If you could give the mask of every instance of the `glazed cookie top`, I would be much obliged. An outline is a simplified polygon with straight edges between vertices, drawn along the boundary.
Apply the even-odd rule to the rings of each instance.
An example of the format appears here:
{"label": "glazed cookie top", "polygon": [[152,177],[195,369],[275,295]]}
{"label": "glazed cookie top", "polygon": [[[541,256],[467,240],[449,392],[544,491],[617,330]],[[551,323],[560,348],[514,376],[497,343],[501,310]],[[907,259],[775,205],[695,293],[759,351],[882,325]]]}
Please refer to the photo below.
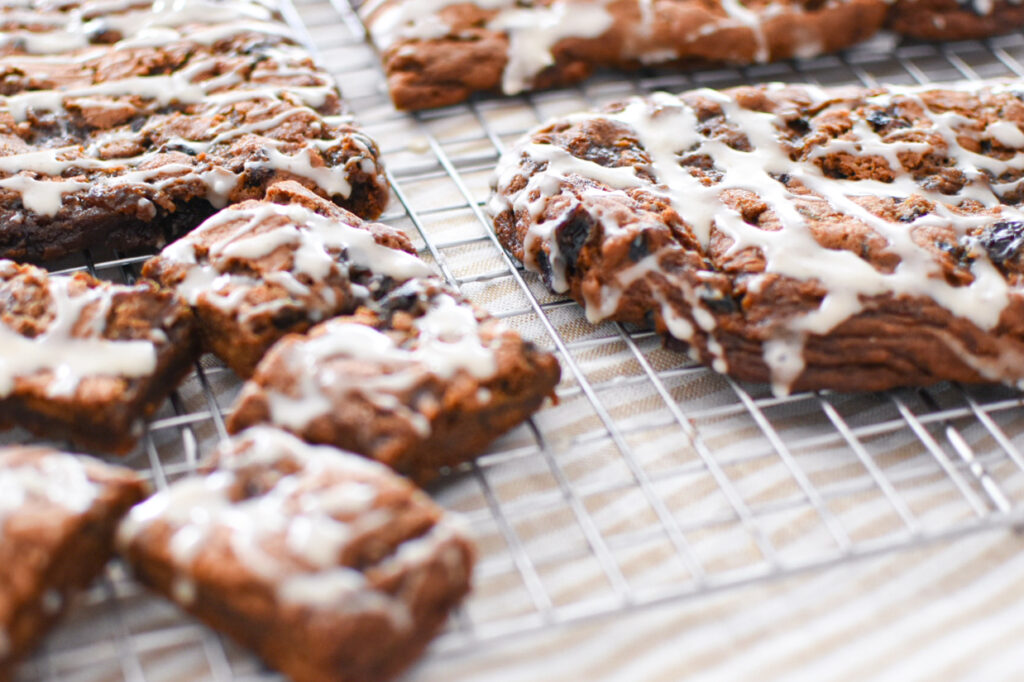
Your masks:
{"label": "glazed cookie top", "polygon": [[117,383],[151,375],[157,368],[159,350],[169,344],[167,330],[189,316],[187,309],[171,293],[158,291],[153,284],[122,285],[98,280],[87,274],[50,275],[40,268],[0,260],[0,382],[0,396],[6,396],[19,389],[32,387],[51,397],[70,398],[79,393],[86,399],[101,399],[109,393],[100,385],[111,382]]}
{"label": "glazed cookie top", "polygon": [[[206,303],[242,321],[285,306],[300,306],[314,322],[344,311],[353,311],[361,301],[371,300],[384,283],[400,283],[414,277],[432,276],[434,269],[414,255],[412,246],[403,233],[380,223],[369,223],[319,197],[292,181],[271,186],[266,201],[247,201],[222,210],[180,240],[165,248],[144,273],[159,272],[161,281],[176,290],[191,306]],[[328,285],[335,273],[348,283],[348,291],[339,291]]]}
{"label": "glazed cookie top", "polygon": [[0,94],[0,202],[51,217],[76,202],[75,196],[135,188],[139,216],[151,216],[179,195],[198,196],[219,207],[252,195],[269,177],[286,173],[326,197],[342,200],[352,197],[354,177],[384,186],[374,143],[352,126],[332,81],[289,36],[289,31],[270,9],[254,2],[194,0],[173,3],[96,0],[78,3],[30,2],[5,5],[0,11]]}
{"label": "glazed cookie top", "polygon": [[[266,386],[270,421],[299,431],[317,417],[330,413],[345,396],[356,394],[383,410],[400,416],[420,435],[430,434],[430,421],[421,411],[438,409],[436,404],[421,404],[434,400],[430,391],[420,390],[423,384],[433,380],[449,381],[461,374],[479,381],[492,377],[498,369],[497,354],[504,343],[505,324],[486,315],[435,280],[416,279],[396,289],[370,309],[364,308],[355,316],[330,320],[313,329],[307,337],[286,339],[271,352],[275,361],[266,363],[266,367],[279,369],[273,385]],[[336,381],[338,376],[351,376],[351,381]]]}
{"label": "glazed cookie top", "polygon": [[279,603],[335,613],[383,612],[396,630],[408,629],[414,622],[408,606],[417,588],[404,589],[400,577],[432,559],[446,562],[453,580],[468,577],[469,566],[460,526],[406,479],[365,458],[330,447],[310,445],[292,435],[270,427],[252,427],[221,445],[210,460],[208,474],[182,480],[134,508],[120,528],[119,541],[125,547],[162,538],[171,562],[179,574],[174,597],[186,604],[196,598],[192,572],[215,556],[226,572],[236,565],[270,587]]}
{"label": "glazed cookie top", "polygon": [[[601,227],[606,241],[628,233],[632,238],[647,225],[665,225],[673,234],[671,247],[699,255],[698,275],[713,289],[721,286],[722,276],[754,293],[780,278],[814,284],[813,305],[783,306],[765,330],[764,358],[782,390],[802,371],[802,344],[807,334],[825,334],[863,309],[864,300],[878,295],[929,297],[952,314],[988,331],[996,327],[1013,299],[1020,297],[1024,214],[1019,207],[1024,162],[1024,94],[1011,83],[967,82],[942,86],[827,89],[776,84],[721,92],[705,90],[632,99],[602,111],[560,118],[531,132],[501,159],[489,208],[492,215],[512,215],[522,231],[522,256],[529,268],[545,272],[556,291],[568,290],[567,269],[576,265],[562,255],[553,231],[579,212]],[[635,263],[584,294],[588,317],[595,322],[613,315],[622,291],[654,271],[662,274],[658,253],[646,253],[642,239],[633,252]],[[693,341],[696,326],[713,338],[717,321],[714,295],[692,299],[692,321],[682,318],[666,300],[659,301],[668,332],[685,342]],[[1001,378],[995,365],[976,367],[982,375]]]}

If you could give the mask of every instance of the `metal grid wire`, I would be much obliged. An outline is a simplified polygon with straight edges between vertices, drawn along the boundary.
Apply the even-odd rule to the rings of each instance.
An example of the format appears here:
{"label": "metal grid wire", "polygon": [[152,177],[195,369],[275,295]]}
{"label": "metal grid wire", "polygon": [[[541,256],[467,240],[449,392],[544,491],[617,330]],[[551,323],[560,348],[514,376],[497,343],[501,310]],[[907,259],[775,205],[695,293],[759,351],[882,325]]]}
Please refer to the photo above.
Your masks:
{"label": "metal grid wire", "polygon": [[[603,73],[575,88],[505,98],[481,97],[459,106],[411,115],[394,111],[387,98],[379,63],[348,0],[299,0],[285,9],[290,23],[336,77],[353,111],[382,147],[394,196],[384,220],[405,229],[452,284],[560,359],[564,371],[558,402],[494,444],[488,454],[439,483],[430,493],[468,520],[481,552],[474,591],[428,655],[441,656],[511,635],[701,595],[1024,522],[1024,410],[1017,390],[944,384],[932,388],[871,394],[802,393],[778,399],[762,386],[741,384],[692,364],[685,356],[665,349],[653,333],[618,324],[589,325],[575,303],[552,294],[501,250],[482,211],[489,175],[499,155],[512,140],[543,119],[637,93],[775,80],[832,84],[916,83],[982,77],[1024,77],[1024,36],[945,44],[900,43],[888,35],[839,55],[760,66],[683,72],[647,69],[630,74]],[[21,679],[103,680],[262,679],[270,676],[252,657],[131,582],[123,566],[116,563],[23,670]],[[225,432],[224,417],[240,387],[238,379],[213,358],[207,356],[148,424],[142,443],[126,462],[145,472],[159,489],[188,472]],[[60,268],[88,270],[104,278],[131,282],[145,258],[87,252]],[[6,440],[25,441],[28,435],[16,432]]]}

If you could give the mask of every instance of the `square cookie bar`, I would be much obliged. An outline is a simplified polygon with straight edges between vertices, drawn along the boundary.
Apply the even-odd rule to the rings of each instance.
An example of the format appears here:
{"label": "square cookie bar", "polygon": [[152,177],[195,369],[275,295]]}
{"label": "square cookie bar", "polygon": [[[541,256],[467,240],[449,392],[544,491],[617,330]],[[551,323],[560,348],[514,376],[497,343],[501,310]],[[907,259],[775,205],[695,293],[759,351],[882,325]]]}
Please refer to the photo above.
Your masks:
{"label": "square cookie bar", "polygon": [[76,592],[87,587],[99,574],[112,555],[117,524],[130,507],[145,496],[145,486],[136,473],[86,457],[73,455],[42,447],[14,446],[0,449],[0,681],[12,680],[15,664],[37,644],[45,632],[58,618]]}
{"label": "square cookie bar", "polygon": [[468,590],[474,551],[460,528],[412,484],[379,464],[327,446],[312,446],[281,430],[254,426],[225,443],[214,454],[205,475],[182,479],[134,509],[119,530],[119,545],[140,580],[213,627],[223,631],[296,682],[373,682],[393,678],[415,660]]}
{"label": "square cookie bar", "polygon": [[417,258],[407,237],[398,230],[382,224],[366,222],[295,182],[287,181],[271,186],[264,201],[252,200],[226,208],[171,245],[144,265],[143,274],[176,291],[194,308],[205,347],[220,357],[240,376],[249,377],[269,347],[288,332],[303,332],[317,323],[338,315],[352,313],[361,304],[381,297],[397,285],[413,277],[431,276],[433,268]]}
{"label": "square cookie bar", "polygon": [[119,453],[130,450],[140,434],[140,418],[152,412],[187,374],[199,348],[192,313],[176,295],[149,282],[127,285],[101,281],[88,274],[52,275],[37,267],[0,260],[0,426],[8,428],[18,425],[50,439],[67,439],[86,449]]}
{"label": "square cookie bar", "polygon": [[435,280],[411,280],[371,306],[362,308],[353,316],[335,318],[313,328],[307,336],[288,335],[270,350],[240,394],[227,424],[233,432],[254,424],[269,423],[290,430],[310,442],[330,444],[371,457],[422,483],[436,477],[442,468],[455,466],[481,453],[492,440],[529,417],[553,391],[561,375],[556,357],[540,350],[502,322],[487,315]]}
{"label": "square cookie bar", "polygon": [[225,204],[260,197],[271,183],[290,178],[364,217],[376,217],[387,200],[387,189],[375,144],[351,123],[332,79],[289,36],[289,28],[264,4],[242,0],[121,3],[90,0],[66,3],[4,3],[0,15],[5,38],[0,42],[0,251],[0,257],[44,262],[99,245],[130,249],[159,245],[189,230]]}

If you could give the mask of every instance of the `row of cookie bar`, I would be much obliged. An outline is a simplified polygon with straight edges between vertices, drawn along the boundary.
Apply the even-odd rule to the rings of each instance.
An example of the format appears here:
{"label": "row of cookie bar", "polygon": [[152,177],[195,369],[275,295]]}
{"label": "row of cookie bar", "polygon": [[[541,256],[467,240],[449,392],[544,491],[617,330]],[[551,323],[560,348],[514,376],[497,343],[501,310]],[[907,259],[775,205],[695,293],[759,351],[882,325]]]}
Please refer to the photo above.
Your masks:
{"label": "row of cookie bar", "polygon": [[160,281],[125,285],[99,281],[88,274],[50,275],[36,267],[0,260],[0,426],[20,425],[48,438],[65,438],[91,451],[124,452],[131,448],[139,434],[139,418],[152,412],[186,375],[201,346],[218,354],[243,377],[251,376],[228,422],[234,431],[263,421],[278,424],[308,439],[359,452],[423,481],[481,452],[489,442],[536,411],[559,379],[558,363],[436,279],[400,231],[361,220],[292,181],[273,186],[266,200],[246,202],[222,211],[145,265],[143,273]]}
{"label": "row of cookie bar", "polygon": [[638,65],[701,60],[745,64],[832,52],[856,43],[874,34],[889,17],[890,26],[906,35],[947,40],[981,37],[1009,31],[1024,24],[1024,6],[1012,0],[853,0],[749,0],[743,3],[724,0],[557,0],[462,2],[453,0],[365,0],[358,9],[382,55],[392,99],[398,108],[414,110],[457,103],[477,91],[500,90],[507,94],[577,82],[597,67],[634,67]]}
{"label": "row of cookie bar", "polygon": [[591,321],[610,319],[651,325],[688,346],[702,362],[740,379],[771,381],[777,392],[807,389],[869,390],[946,381],[1024,383],[1024,253],[1024,192],[1024,92],[1011,82],[967,82],[938,86],[827,89],[783,84],[636,97],[605,109],[558,118],[525,135],[500,162],[489,207],[502,243],[557,291],[566,292],[583,305]]}
{"label": "row of cookie bar", "polygon": [[412,254],[407,237],[392,228],[363,221],[298,185],[288,182],[273,186],[266,200],[246,202],[220,213],[149,261],[142,271],[177,292],[194,307],[205,344],[244,377],[250,377],[227,423],[233,431],[258,423],[274,423],[316,443],[327,443],[364,454],[422,482],[482,451],[489,442],[536,411],[558,382],[559,368],[555,357],[539,350],[501,322],[478,309],[434,276],[432,268]]}
{"label": "row of cookie bar", "polygon": [[[120,548],[142,582],[257,653],[296,682],[369,682],[390,679],[416,659],[469,588],[473,551],[461,528],[409,482],[363,457],[326,447],[309,445],[282,431],[258,426],[219,446],[199,475],[182,479],[134,508],[119,528]],[[14,447],[0,450],[0,656],[0,680],[11,680],[15,663],[29,653],[77,593],[92,582],[113,554],[117,523],[145,494],[145,485],[135,473],[88,458],[36,447]]]}
{"label": "row of cookie bar", "polygon": [[172,3],[96,0],[57,3],[38,0],[0,5],[0,257],[44,262],[99,245],[128,249],[157,246],[193,228],[223,205],[262,197],[270,183],[290,178],[364,217],[377,217],[388,197],[377,145],[351,123],[332,79],[289,36],[289,31],[272,9],[252,0],[184,0]]}

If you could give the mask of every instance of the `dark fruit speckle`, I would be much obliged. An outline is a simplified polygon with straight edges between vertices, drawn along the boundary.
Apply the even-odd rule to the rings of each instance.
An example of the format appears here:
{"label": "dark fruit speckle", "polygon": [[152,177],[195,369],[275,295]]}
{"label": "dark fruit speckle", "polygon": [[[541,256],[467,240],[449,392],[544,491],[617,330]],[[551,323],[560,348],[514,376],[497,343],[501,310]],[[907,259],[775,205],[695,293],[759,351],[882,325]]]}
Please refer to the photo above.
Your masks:
{"label": "dark fruit speckle", "polygon": [[992,261],[997,264],[1015,258],[1024,244],[1024,224],[1020,221],[999,221],[990,226],[977,240],[985,249]]}

